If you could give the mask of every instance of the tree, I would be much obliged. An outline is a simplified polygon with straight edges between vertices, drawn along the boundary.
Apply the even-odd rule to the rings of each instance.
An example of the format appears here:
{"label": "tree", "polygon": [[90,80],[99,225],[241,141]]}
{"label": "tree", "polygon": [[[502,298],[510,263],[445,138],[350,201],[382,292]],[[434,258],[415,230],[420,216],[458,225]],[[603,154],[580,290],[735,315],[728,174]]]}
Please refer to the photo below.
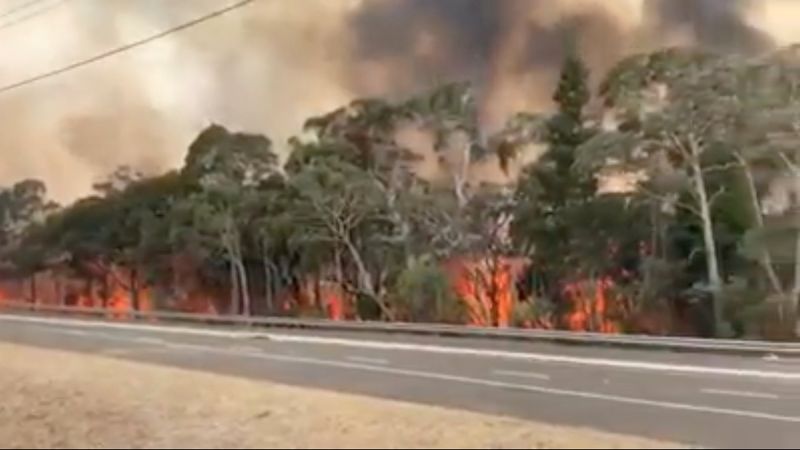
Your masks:
{"label": "tree", "polygon": [[[48,248],[28,238],[28,234],[41,229],[48,218],[58,210],[59,206],[54,202],[47,200],[47,187],[42,181],[34,179],[27,179],[14,184],[10,189],[0,191],[0,272],[15,273],[19,276],[26,276],[33,275],[45,265],[46,259],[49,254]],[[35,302],[37,298],[35,277],[31,277],[31,297]]]}
{"label": "tree", "polygon": [[721,292],[723,281],[713,214],[715,203],[726,193],[729,186],[712,184],[713,175],[732,169],[729,139],[733,136],[738,110],[736,106],[738,87],[730,75],[739,62],[734,59],[726,59],[698,53],[670,50],[624,60],[604,83],[607,105],[615,109],[619,122],[618,129],[597,135],[581,148],[581,164],[590,166],[596,171],[602,168],[623,174],[638,175],[637,190],[662,204],[663,208],[678,208],[695,216],[700,222],[708,288],[712,296],[714,321],[718,334],[723,320]]}
{"label": "tree", "polygon": [[[441,215],[439,209],[426,210],[434,195],[430,185],[414,173],[414,165],[419,158],[414,149],[406,148],[399,144],[396,139],[398,128],[410,126],[428,127],[422,117],[430,118],[431,105],[427,97],[419,105],[410,106],[411,102],[394,105],[378,100],[356,100],[346,107],[306,122],[306,131],[313,133],[313,139],[291,141],[293,149],[286,166],[288,172],[293,178],[314,164],[335,167],[344,164],[357,172],[381,210],[379,218],[359,231],[359,240],[370,244],[361,249],[361,258],[374,274],[375,289],[381,293],[390,289],[398,275],[412,263],[416,255],[431,250],[416,248],[429,241],[424,238],[418,241],[412,238],[429,231],[436,235],[440,228],[423,230],[428,219],[435,215],[437,219],[451,218],[458,215],[448,209]],[[315,255],[324,260],[327,251],[333,252],[337,274],[346,269],[350,258],[340,254],[341,250],[336,247],[326,250],[320,241],[314,241],[315,252],[304,251],[304,256]],[[436,111],[448,106],[448,102],[436,101]],[[455,229],[450,221],[442,228]],[[342,280],[343,274],[335,276]]]}
{"label": "tree", "polygon": [[174,227],[174,238],[202,246],[213,245],[223,250],[229,266],[232,308],[234,313],[250,314],[252,305],[247,270],[244,257],[242,230],[248,220],[247,206],[253,203],[245,200],[257,192],[257,187],[279,172],[276,155],[272,152],[270,139],[262,136],[242,133],[231,133],[219,125],[211,125],[202,132],[190,146],[181,175],[191,187],[192,193],[176,208],[183,211],[184,226]]}
{"label": "tree", "polygon": [[[511,235],[516,245],[533,258],[535,269],[546,285],[546,297],[557,298],[561,289],[561,280],[568,278],[568,273],[581,263],[582,256],[570,251],[575,229],[582,226],[569,218],[591,201],[596,189],[593,176],[574,170],[577,148],[591,136],[592,131],[586,127],[585,108],[589,101],[588,72],[578,55],[572,54],[565,59],[559,82],[553,97],[558,109],[553,115],[545,120],[532,116],[516,118],[528,129],[522,135],[532,137],[541,136],[547,149],[538,161],[525,168],[517,184],[514,201],[513,219],[510,225]],[[502,154],[507,156],[512,150],[505,150]]]}
{"label": "tree", "polygon": [[43,222],[48,216],[58,209],[58,204],[47,200],[47,187],[41,180],[27,179],[14,184],[10,189],[0,190],[0,249],[13,244],[18,241],[29,226]]}
{"label": "tree", "polygon": [[[185,187],[178,173],[173,171],[160,176],[131,180],[118,191],[112,190],[105,199],[111,206],[107,222],[102,225],[108,228],[105,245],[110,251],[110,263],[128,270],[128,282],[117,277],[116,281],[129,291],[133,310],[140,310],[141,282],[165,270],[162,260],[164,253],[169,251],[168,233],[161,232],[173,205],[185,194]],[[111,271],[115,277],[117,272]]]}
{"label": "tree", "polygon": [[[736,128],[738,145],[734,149],[735,160],[740,166],[745,179],[750,202],[753,225],[744,238],[745,252],[763,267],[773,294],[780,301],[779,314],[783,321],[791,323],[791,334],[800,333],[798,310],[800,302],[800,225],[798,221],[796,196],[800,189],[800,154],[798,144],[800,140],[800,60],[797,55],[797,47],[790,47],[767,57],[750,61],[736,72],[741,97],[738,103],[741,116]],[[789,277],[782,276],[782,267],[791,267]]]}
{"label": "tree", "polygon": [[295,225],[292,220],[292,210],[293,204],[288,191],[287,181],[283,176],[275,175],[260,185],[258,191],[247,198],[249,204],[245,207],[250,213],[251,220],[245,230],[259,249],[264,277],[263,281],[265,306],[268,313],[276,312],[275,295],[280,286],[285,288],[293,257],[289,242]]}
{"label": "tree", "polygon": [[486,149],[481,144],[478,116],[478,109],[472,86],[467,82],[457,82],[439,86],[429,93],[411,99],[400,106],[401,114],[434,135],[434,148],[439,154],[440,167],[453,179],[453,190],[460,207],[464,207],[469,200],[469,174],[472,163],[487,154]]}
{"label": "tree", "polygon": [[145,178],[143,173],[127,165],[123,165],[116,169],[104,179],[93,184],[93,189],[99,194],[106,197],[115,193],[119,193],[132,184]]}
{"label": "tree", "polygon": [[290,185],[296,198],[293,208],[297,231],[293,240],[308,244],[321,244],[330,246],[332,262],[336,267],[337,275],[343,272],[343,258],[346,253],[356,270],[356,289],[358,294],[367,296],[379,306],[384,316],[391,319],[393,314],[374,281],[365,258],[371,235],[370,231],[376,227],[383,214],[381,197],[369,175],[347,162],[331,159],[322,164],[318,161],[309,164],[291,178]]}

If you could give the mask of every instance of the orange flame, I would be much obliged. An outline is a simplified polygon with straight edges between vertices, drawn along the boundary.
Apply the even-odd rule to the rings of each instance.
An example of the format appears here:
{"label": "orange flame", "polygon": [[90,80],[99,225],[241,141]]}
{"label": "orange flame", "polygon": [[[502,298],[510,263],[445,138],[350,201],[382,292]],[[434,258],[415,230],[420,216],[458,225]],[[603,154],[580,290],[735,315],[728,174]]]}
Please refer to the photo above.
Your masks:
{"label": "orange flame", "polygon": [[[443,264],[455,293],[466,306],[468,324],[479,326],[509,326],[516,307],[529,305],[515,301],[515,279],[527,262],[523,259],[478,255],[454,258]],[[109,308],[109,318],[120,320],[129,318],[134,305],[131,288],[137,285],[139,310],[144,312],[154,310],[153,288],[145,285],[144,280],[136,279],[132,271],[122,267],[103,267],[94,263],[91,279],[78,279],[66,276],[56,270],[41,272],[35,279],[36,301],[41,304],[65,305],[89,308]],[[621,329],[620,324],[608,317],[623,310],[623,299],[613,297],[612,290],[614,283],[610,276],[593,281],[585,280],[570,283],[564,287],[563,294],[571,306],[571,312],[561,319],[553,316],[532,317],[519,324],[524,327],[539,328],[555,328],[556,323],[576,331],[594,331],[617,334]],[[309,277],[296,288],[289,288],[275,294],[274,304],[288,313],[296,308],[299,314],[323,311],[330,320],[343,320],[352,316],[353,301],[343,287],[334,282],[321,280],[317,277]],[[173,292],[171,308],[187,313],[218,314],[218,307],[226,311],[224,302],[217,301],[227,297],[211,291],[201,282],[191,261],[175,258],[176,275],[172,282]],[[24,298],[31,290],[31,280],[16,280],[11,283],[4,283],[0,292],[0,302],[9,298]]]}
{"label": "orange flame", "polygon": [[324,283],[320,286],[320,297],[319,299],[320,305],[325,309],[326,317],[332,320],[343,320],[345,317],[345,293],[341,286],[332,282]]}
{"label": "orange flame", "polygon": [[284,312],[289,312],[294,307],[298,308],[301,312],[311,310],[317,311],[322,310],[327,318],[333,320],[344,320],[347,316],[347,305],[352,304],[351,300],[343,287],[334,281],[322,280],[315,276],[309,276],[301,283],[299,291],[295,292],[289,288],[277,294],[278,304]]}
{"label": "orange flame", "polygon": [[565,322],[568,329],[575,331],[590,331],[606,333],[617,333],[621,331],[618,324],[612,321],[608,317],[610,303],[609,298],[609,291],[613,286],[613,282],[609,276],[595,281],[584,281],[571,283],[564,287],[564,295],[570,300],[573,310],[566,318]]}
{"label": "orange flame", "polygon": [[516,274],[522,266],[522,261],[513,259],[500,257],[491,259],[485,258],[457,258],[449,261],[446,265],[456,295],[466,304],[469,316],[469,323],[478,326],[496,326],[505,327],[510,324],[514,303],[514,281]]}

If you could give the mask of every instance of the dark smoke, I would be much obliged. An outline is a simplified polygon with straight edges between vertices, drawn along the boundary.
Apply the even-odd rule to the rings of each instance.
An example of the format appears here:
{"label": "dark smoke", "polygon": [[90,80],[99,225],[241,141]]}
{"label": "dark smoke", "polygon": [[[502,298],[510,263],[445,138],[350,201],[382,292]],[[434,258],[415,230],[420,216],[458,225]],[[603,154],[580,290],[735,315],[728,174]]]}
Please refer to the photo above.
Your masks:
{"label": "dark smoke", "polygon": [[[395,62],[397,66],[393,73],[400,85],[437,79],[459,77],[482,81],[491,69],[493,55],[503,43],[513,22],[526,12],[540,6],[542,0],[373,0],[366,2],[350,20],[350,26],[355,30],[357,59]],[[744,15],[756,3],[752,0],[644,0],[646,15],[663,30],[688,29],[698,44],[725,51],[760,51],[773,45],[772,40],[764,33],[748,24]],[[526,49],[516,69],[520,71],[552,67],[562,60],[569,40],[584,35],[595,26],[606,33],[597,44],[616,49],[625,46],[619,41],[631,37],[615,31],[615,23],[602,8],[588,3],[584,12],[566,16],[556,25],[529,24]],[[415,47],[425,32],[436,42],[435,56],[420,55]],[[612,54],[604,54],[605,60],[616,55]]]}
{"label": "dark smoke", "polygon": [[[612,0],[260,0],[236,12],[125,54],[5,95],[0,110],[3,128],[0,134],[0,185],[28,177],[43,178],[63,203],[89,191],[91,184],[124,163],[146,172],[156,172],[180,164],[188,142],[209,122],[224,123],[232,128],[267,133],[279,148],[311,116],[328,112],[357,97],[378,96],[396,99],[451,81],[472,81],[477,90],[485,132],[495,131],[513,112],[548,109],[561,62],[572,41],[596,79],[624,55],[679,43],[696,43],[716,49],[753,51],[771,46],[771,38],[747,24],[757,0],[647,0],[641,16],[638,1]],[[180,23],[229,2],[225,0],[73,0],[20,26],[3,30],[4,41],[13,43],[2,50],[0,81],[10,83],[64,65]],[[53,29],[66,30],[53,40]]]}
{"label": "dark smoke", "polygon": [[763,32],[749,25],[746,20],[746,15],[749,9],[755,7],[759,0],[646,0],[646,10],[657,22],[661,27],[668,30],[677,27],[689,28],[698,44],[716,50],[752,53],[764,50],[773,46],[773,40]]}
{"label": "dark smoke", "polygon": [[[397,76],[407,76],[409,72],[415,72],[420,79],[448,78],[457,74],[480,78],[480,73],[487,70],[492,54],[501,38],[504,26],[504,12],[510,8],[519,7],[528,2],[524,0],[499,0],[495,1],[475,0],[389,0],[385,1],[368,1],[350,20],[350,25],[355,31],[355,51],[357,59],[384,61],[402,57],[402,72]],[[425,39],[425,35],[434,42],[434,55],[420,55],[416,46],[420,39]]]}
{"label": "dark smoke", "polygon": [[[572,43],[586,60],[596,78],[628,52],[649,50],[649,46],[666,45],[665,37],[677,34],[686,35],[696,44],[720,51],[755,52],[774,46],[767,34],[747,24],[746,15],[754,4],[754,0],[644,0],[644,25],[634,30],[624,27],[602,2],[585,2],[578,8],[564,8],[565,1],[544,0],[367,0],[350,18],[348,24],[354,35],[353,61],[369,61],[390,67],[383,85],[398,96],[449,80],[468,80],[473,82],[484,101],[498,103],[493,97],[500,89],[507,93],[509,83],[520,84],[527,74],[533,74],[536,81],[517,87],[521,95],[530,95],[534,98],[526,106],[541,107],[542,91],[551,89],[558,69]],[[366,82],[356,70],[350,81],[355,92]],[[558,20],[539,20],[540,13],[555,13]],[[509,53],[508,48],[515,45],[515,49]]]}
{"label": "dark smoke", "polygon": [[[546,78],[553,78],[572,41],[591,63],[596,62],[604,67],[621,55],[624,41],[617,23],[599,3],[587,3],[583,10],[569,12],[557,23],[538,23],[534,13],[543,9],[558,10],[559,2],[548,0],[387,0],[383,1],[367,1],[348,21],[354,35],[353,60],[368,61],[391,66],[386,84],[403,93],[429,87],[443,81],[462,80],[472,81],[481,95],[490,97],[497,87],[527,73],[535,73]],[[356,91],[363,82],[356,73],[352,80]],[[519,86],[521,91],[536,89],[531,86]],[[508,45],[519,47],[508,53]]]}

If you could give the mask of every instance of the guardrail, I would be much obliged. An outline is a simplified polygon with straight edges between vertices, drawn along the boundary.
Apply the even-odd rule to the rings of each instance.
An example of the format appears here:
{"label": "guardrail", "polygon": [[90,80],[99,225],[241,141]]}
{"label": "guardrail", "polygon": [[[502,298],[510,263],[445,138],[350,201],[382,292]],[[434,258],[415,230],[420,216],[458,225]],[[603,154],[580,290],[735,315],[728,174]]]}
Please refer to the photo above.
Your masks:
{"label": "guardrail", "polygon": [[72,315],[137,320],[153,319],[165,322],[185,322],[208,325],[259,328],[305,329],[327,331],[415,335],[553,343],[562,344],[604,346],[695,352],[724,353],[748,355],[772,355],[784,357],[800,357],[800,342],[777,342],[753,340],[713,339],[593,333],[550,330],[489,328],[461,325],[373,322],[337,321],[318,319],[303,319],[272,317],[249,317],[241,316],[196,314],[169,312],[141,312],[131,311],[121,312],[107,309],[57,306],[36,304],[24,302],[3,302],[0,308],[15,311]]}

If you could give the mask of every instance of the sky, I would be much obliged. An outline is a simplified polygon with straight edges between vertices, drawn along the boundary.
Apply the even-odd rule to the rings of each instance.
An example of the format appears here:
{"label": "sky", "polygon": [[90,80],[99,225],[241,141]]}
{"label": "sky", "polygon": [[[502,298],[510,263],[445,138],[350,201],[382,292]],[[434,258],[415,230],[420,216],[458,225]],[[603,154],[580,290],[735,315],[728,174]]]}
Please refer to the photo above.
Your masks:
{"label": "sky", "polygon": [[[332,110],[357,97],[382,96],[395,100],[446,81],[472,80],[479,95],[482,125],[489,131],[498,129],[509,115],[522,110],[546,110],[559,66],[570,35],[590,67],[595,81],[622,56],[668,45],[699,45],[723,51],[757,52],[800,40],[800,2],[785,0],[257,0],[247,6],[156,42],[24,87],[0,93],[0,187],[30,176],[44,180],[56,200],[66,203],[90,192],[91,184],[121,165],[130,165],[146,173],[157,173],[179,166],[193,137],[209,123],[220,123],[232,129],[267,134],[281,153],[288,137],[298,133],[306,118]],[[61,67],[174,26],[235,2],[226,0],[2,0],[0,8],[0,87]]]}

